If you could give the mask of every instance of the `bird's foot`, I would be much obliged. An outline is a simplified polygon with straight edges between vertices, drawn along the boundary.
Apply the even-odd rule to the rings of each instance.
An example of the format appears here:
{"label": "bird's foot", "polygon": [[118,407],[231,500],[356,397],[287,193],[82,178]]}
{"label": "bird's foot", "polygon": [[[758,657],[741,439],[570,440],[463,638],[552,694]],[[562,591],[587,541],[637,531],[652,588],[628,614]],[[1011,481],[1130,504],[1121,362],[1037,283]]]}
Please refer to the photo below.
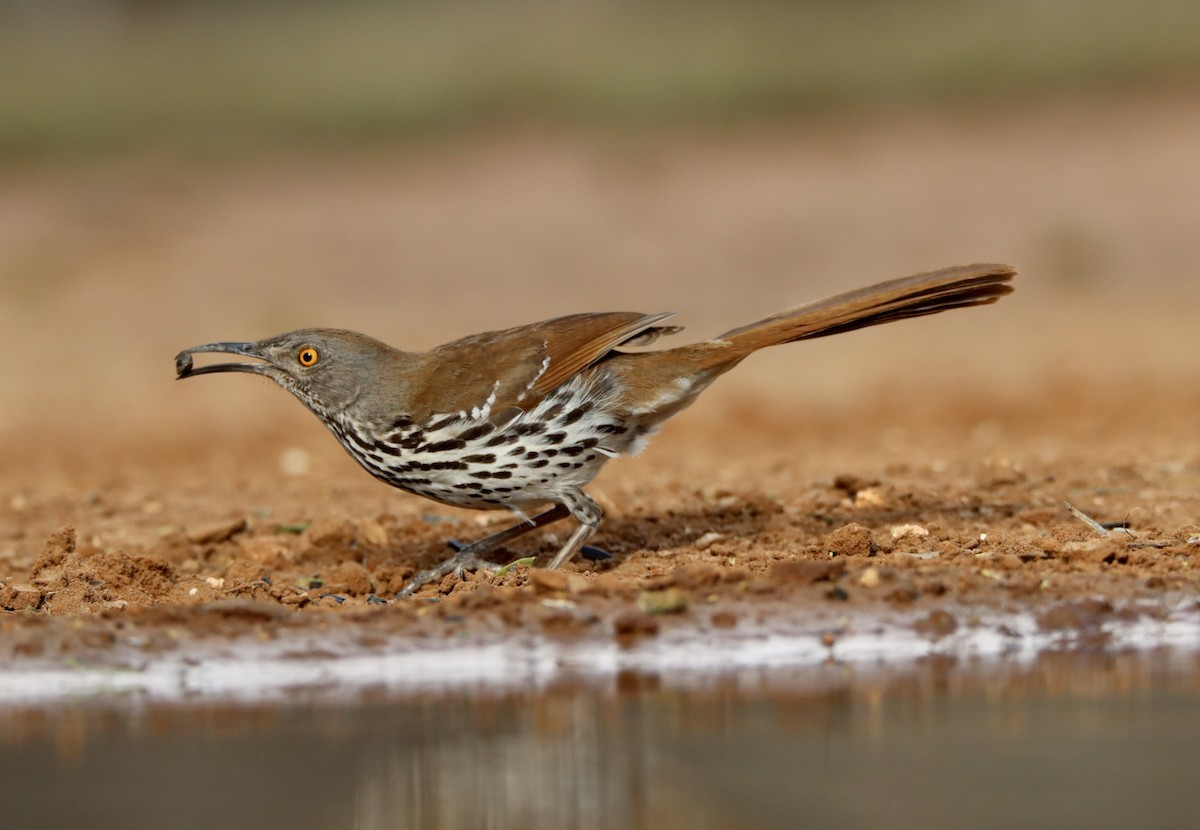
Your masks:
{"label": "bird's foot", "polygon": [[502,567],[496,563],[483,559],[473,547],[452,540],[449,545],[456,551],[453,555],[432,568],[417,573],[409,581],[395,596],[399,598],[411,596],[423,586],[440,580],[452,573],[460,577],[466,572],[486,569],[495,571]]}

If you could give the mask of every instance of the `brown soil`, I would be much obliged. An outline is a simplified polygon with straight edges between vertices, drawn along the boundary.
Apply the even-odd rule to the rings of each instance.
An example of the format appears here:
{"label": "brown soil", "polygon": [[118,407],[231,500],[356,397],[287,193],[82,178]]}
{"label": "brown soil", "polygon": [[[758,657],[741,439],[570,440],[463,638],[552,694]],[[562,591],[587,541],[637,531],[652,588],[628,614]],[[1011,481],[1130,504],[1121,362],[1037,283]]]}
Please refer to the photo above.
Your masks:
{"label": "brown soil", "polygon": [[[625,140],[522,134],[361,158],[289,158],[231,169],[158,160],[75,169],[14,169],[0,198],[6,355],[0,488],[0,660],[91,658],[131,649],[148,656],[204,639],[360,627],[365,639],[505,636],[514,630],[635,640],[672,630],[767,626],[801,610],[830,605],[843,617],[902,607],[933,640],[971,623],[972,609],[1032,610],[1044,630],[1091,630],[1119,615],[1163,615],[1200,591],[1195,559],[1200,547],[1200,352],[1195,342],[1200,106],[1191,99],[1112,103],[1011,117],[923,118],[782,132]],[[832,290],[966,260],[1010,260],[1022,268],[1017,293],[996,306],[775,350],[747,362],[665,430],[641,457],[613,462],[591,489],[608,514],[595,543],[614,553],[612,561],[449,578],[409,600],[390,601],[407,577],[446,555],[448,538],[471,540],[510,519],[455,510],[391,490],[369,478],[283,393],[239,376],[171,382],[174,352],[209,339],[251,339],[308,324],[348,325],[414,349],[475,330],[588,309],[675,307],[697,337]],[[551,527],[500,558],[551,554],[563,528]],[[1131,531],[1102,536],[1063,509],[1066,500],[1101,522],[1127,522]]]}

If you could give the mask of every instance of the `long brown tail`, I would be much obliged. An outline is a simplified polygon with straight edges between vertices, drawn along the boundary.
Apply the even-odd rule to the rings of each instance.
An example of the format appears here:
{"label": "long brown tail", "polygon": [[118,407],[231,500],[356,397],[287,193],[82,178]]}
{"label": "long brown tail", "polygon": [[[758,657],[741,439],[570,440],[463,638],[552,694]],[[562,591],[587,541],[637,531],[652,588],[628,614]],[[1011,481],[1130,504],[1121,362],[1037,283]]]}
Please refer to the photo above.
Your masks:
{"label": "long brown tail", "polygon": [[717,339],[730,343],[735,355],[744,356],[768,346],[831,335],[908,318],[933,314],[952,309],[993,303],[1014,290],[1010,283],[1017,272],[1011,266],[998,264],[977,264],[949,268],[885,282],[834,296],[818,302],[782,311],[756,322],[730,330]]}

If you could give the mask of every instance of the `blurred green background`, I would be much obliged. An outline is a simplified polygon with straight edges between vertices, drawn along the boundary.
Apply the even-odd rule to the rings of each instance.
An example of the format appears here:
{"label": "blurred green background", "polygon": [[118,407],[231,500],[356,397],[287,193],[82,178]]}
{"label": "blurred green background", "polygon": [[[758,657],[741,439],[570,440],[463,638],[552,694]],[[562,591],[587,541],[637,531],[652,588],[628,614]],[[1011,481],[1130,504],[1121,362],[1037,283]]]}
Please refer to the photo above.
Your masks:
{"label": "blurred green background", "polygon": [[0,153],[8,156],[126,151],[164,142],[194,151],[220,152],[256,145],[374,142],[419,138],[517,121],[623,128],[821,116],[888,106],[977,106],[1024,97],[1073,96],[1128,88],[1195,85],[1200,75],[1200,4],[1192,0],[1008,0],[981,3],[950,0],[847,0],[843,2],[574,0],[432,0],[320,2],[257,0],[0,0]]}

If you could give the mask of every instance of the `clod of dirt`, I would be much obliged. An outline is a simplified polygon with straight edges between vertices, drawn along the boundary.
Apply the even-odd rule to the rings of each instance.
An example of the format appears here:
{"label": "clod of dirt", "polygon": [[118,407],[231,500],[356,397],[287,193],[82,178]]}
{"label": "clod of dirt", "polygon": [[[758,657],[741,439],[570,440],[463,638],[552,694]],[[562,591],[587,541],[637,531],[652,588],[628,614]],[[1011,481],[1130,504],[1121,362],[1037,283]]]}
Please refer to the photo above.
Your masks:
{"label": "clod of dirt", "polygon": [[42,591],[31,585],[18,583],[0,587],[0,608],[7,611],[18,611],[35,610],[40,607],[44,595]]}
{"label": "clod of dirt", "polygon": [[826,537],[824,546],[827,550],[842,556],[873,556],[879,548],[875,544],[870,530],[859,523],[850,523],[835,530]]}
{"label": "clod of dirt", "polygon": [[839,557],[825,560],[791,560],[774,563],[767,572],[767,579],[780,585],[791,584],[809,584],[821,581],[833,581],[844,573],[846,566],[846,560]]}
{"label": "clod of dirt", "polygon": [[726,610],[714,612],[711,619],[712,625],[717,628],[725,629],[734,628],[737,624],[737,616],[733,613]]}
{"label": "clod of dirt", "polygon": [[877,487],[880,483],[878,480],[864,478],[851,474],[842,474],[835,477],[833,484],[834,489],[841,491],[850,499],[855,499],[858,493],[873,487]]}
{"label": "clod of dirt", "polygon": [[529,582],[535,591],[541,594],[566,592],[568,585],[568,576],[565,572],[538,568],[530,569],[528,576]]}
{"label": "clod of dirt", "polygon": [[1038,615],[1037,622],[1041,629],[1049,631],[1076,630],[1093,630],[1098,628],[1114,614],[1114,606],[1107,600],[1089,598],[1060,604]]}
{"label": "clod of dirt", "polygon": [[189,540],[198,545],[205,545],[218,544],[228,541],[238,534],[246,530],[248,521],[243,517],[203,526],[186,533]]}
{"label": "clod of dirt", "polygon": [[614,634],[619,644],[626,646],[630,645],[641,637],[658,635],[659,623],[654,615],[643,612],[627,612],[617,616],[613,621]]}
{"label": "clod of dirt", "polygon": [[30,570],[30,579],[35,585],[50,586],[65,585],[64,570],[66,559],[76,553],[76,533],[74,527],[66,526],[52,533],[45,543],[42,554]]}
{"label": "clod of dirt", "polygon": [[676,567],[670,578],[675,585],[689,589],[697,589],[708,588],[718,585],[723,579],[726,572],[722,567],[708,562],[693,562]]}
{"label": "clod of dirt", "polygon": [[958,623],[954,616],[946,611],[939,609],[930,612],[927,616],[917,620],[912,625],[913,629],[920,633],[928,635],[935,640],[940,639],[953,633],[958,629]]}
{"label": "clod of dirt", "polygon": [[334,566],[325,573],[325,589],[330,592],[340,594],[348,594],[354,596],[364,596],[372,593],[373,586],[371,576],[365,567],[360,562],[348,561]]}

